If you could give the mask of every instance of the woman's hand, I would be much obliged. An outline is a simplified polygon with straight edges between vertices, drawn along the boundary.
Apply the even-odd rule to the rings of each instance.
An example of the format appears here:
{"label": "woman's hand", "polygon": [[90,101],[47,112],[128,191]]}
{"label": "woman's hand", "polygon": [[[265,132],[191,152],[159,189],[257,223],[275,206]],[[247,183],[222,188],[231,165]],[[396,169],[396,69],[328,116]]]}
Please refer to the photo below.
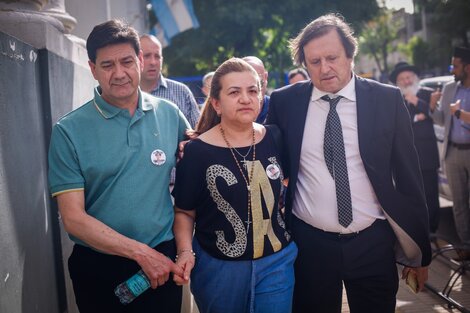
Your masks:
{"label": "woman's hand", "polygon": [[195,257],[194,252],[191,251],[193,250],[185,250],[180,252],[177,256],[176,265],[180,266],[183,270],[183,274],[182,276],[174,274],[173,277],[174,282],[178,285],[181,285],[188,284],[191,272],[195,264]]}

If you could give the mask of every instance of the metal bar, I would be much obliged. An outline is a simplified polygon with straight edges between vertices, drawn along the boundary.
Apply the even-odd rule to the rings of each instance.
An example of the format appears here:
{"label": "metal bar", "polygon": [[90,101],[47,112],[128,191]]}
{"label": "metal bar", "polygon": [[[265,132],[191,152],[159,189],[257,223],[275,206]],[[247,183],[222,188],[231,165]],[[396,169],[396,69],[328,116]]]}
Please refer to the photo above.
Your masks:
{"label": "metal bar", "polygon": [[449,306],[449,308],[455,308],[459,310],[460,312],[465,313],[470,313],[470,310],[466,308],[462,305],[450,297],[447,296],[437,289],[431,285],[427,283],[425,283],[425,287],[432,292],[441,298],[446,301]]}

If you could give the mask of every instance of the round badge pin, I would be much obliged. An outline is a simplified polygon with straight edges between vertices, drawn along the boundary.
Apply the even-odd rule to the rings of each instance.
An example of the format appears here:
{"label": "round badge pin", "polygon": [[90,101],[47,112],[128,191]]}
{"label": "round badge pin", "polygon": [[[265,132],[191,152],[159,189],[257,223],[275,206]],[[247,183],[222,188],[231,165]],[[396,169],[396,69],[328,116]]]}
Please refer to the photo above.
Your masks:
{"label": "round badge pin", "polygon": [[163,150],[157,149],[151,153],[151,159],[152,163],[158,166],[159,166],[163,165],[166,161],[166,155]]}
{"label": "round badge pin", "polygon": [[266,171],[267,176],[272,180],[278,179],[280,175],[280,168],[275,164],[271,164],[267,166]]}

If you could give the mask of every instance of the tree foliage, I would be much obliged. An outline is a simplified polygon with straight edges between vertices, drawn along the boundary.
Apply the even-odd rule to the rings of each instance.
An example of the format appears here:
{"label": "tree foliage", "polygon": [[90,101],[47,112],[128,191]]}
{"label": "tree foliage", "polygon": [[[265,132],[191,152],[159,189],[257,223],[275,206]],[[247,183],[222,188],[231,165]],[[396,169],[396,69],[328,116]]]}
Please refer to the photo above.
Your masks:
{"label": "tree foliage", "polygon": [[381,14],[376,16],[368,22],[366,23],[360,36],[359,35],[360,53],[361,53],[371,56],[374,60],[381,74],[387,74],[389,70],[387,61],[389,53],[394,49],[394,42],[398,37],[398,31],[400,28],[399,22],[393,19],[391,11],[383,9]]}
{"label": "tree foliage", "polygon": [[378,6],[376,0],[353,1],[333,0],[328,1],[314,0],[287,0],[283,1],[273,0],[254,1],[248,0],[227,1],[217,0],[192,0],[200,25],[198,29],[189,30],[173,38],[171,45],[164,49],[165,64],[169,74],[173,76],[183,76],[203,74],[214,69],[227,58],[234,56],[241,57],[249,55],[254,55],[260,57],[269,71],[271,78],[276,78],[276,73],[281,73],[293,67],[288,47],[288,40],[296,36],[301,29],[312,20],[321,15],[332,12],[342,14],[345,18],[356,30],[360,30],[363,21],[371,19],[378,11]]}
{"label": "tree foliage", "polygon": [[464,46],[469,47],[470,19],[470,0],[442,0],[437,2],[433,1],[428,2],[429,9],[435,9],[430,12],[434,12],[432,22],[434,29],[438,30],[441,37],[446,37],[454,40],[458,44]]}
{"label": "tree foliage", "polygon": [[430,63],[440,68],[445,72],[450,61],[452,51],[452,47],[459,46],[465,46],[470,47],[469,39],[470,33],[470,0],[414,0],[415,6],[420,11],[424,10],[429,21],[428,37],[427,44],[432,55]]}
{"label": "tree foliage", "polygon": [[407,43],[400,43],[398,46],[398,50],[403,53],[412,64],[419,68],[421,72],[427,72],[436,66],[438,66],[438,60],[435,53],[433,53],[433,49],[431,43],[424,40],[420,37],[414,36],[409,39]]}

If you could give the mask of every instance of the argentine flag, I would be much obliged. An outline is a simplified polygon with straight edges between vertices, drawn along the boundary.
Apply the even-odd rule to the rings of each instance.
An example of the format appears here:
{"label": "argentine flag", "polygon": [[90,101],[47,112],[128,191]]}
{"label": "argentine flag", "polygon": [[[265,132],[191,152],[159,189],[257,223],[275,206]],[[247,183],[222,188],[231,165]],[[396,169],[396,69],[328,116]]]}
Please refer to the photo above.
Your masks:
{"label": "argentine flag", "polygon": [[158,19],[159,23],[155,26],[153,30],[162,43],[163,47],[169,44],[172,37],[173,37],[179,33],[192,28],[198,28],[199,24],[194,12],[192,0],[151,0],[152,7]]}

